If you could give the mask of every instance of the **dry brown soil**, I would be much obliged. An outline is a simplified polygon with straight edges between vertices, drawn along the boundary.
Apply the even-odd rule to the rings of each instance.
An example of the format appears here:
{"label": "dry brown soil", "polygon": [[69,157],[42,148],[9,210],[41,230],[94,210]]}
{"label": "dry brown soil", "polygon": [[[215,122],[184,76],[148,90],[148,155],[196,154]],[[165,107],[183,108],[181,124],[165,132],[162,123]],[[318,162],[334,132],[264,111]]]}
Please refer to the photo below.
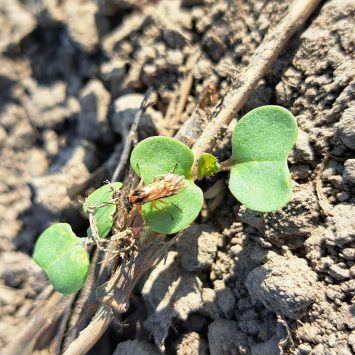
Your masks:
{"label": "dry brown soil", "polygon": [[[251,56],[266,35],[285,15],[290,1],[276,0],[171,0],[152,1],[114,0],[0,0],[0,350],[16,338],[36,308],[41,307],[48,284],[46,277],[30,258],[36,238],[45,227],[57,221],[68,221],[79,235],[84,235],[88,222],[80,211],[79,199],[112,175],[135,113],[147,88],[152,85],[158,92],[157,102],[141,122],[139,133],[141,138],[148,135],[174,135],[198,104],[202,116],[207,114],[246,67]],[[238,204],[226,187],[227,175],[221,174],[202,186],[205,190],[216,183],[216,193],[210,189],[202,215],[185,233],[185,237],[168,253],[166,263],[162,262],[138,284],[133,294],[130,309],[124,316],[125,328],[114,322],[95,347],[91,354],[158,354],[160,350],[170,354],[310,354],[349,355],[355,352],[354,284],[355,268],[355,183],[354,28],[355,0],[330,0],[323,1],[299,32],[294,36],[248,100],[240,115],[260,105],[277,104],[284,106],[295,115],[300,129],[297,143],[289,158],[294,194],[292,201],[281,211],[265,214],[255,213]],[[183,113],[176,119],[175,111],[168,113],[169,103],[177,97],[182,83],[189,74],[194,78]],[[60,326],[67,328],[62,320],[33,345],[34,353],[48,353],[48,345]],[[229,137],[237,116],[215,149],[215,153],[222,161],[230,155]],[[185,65],[196,47],[201,53],[199,60],[189,69]],[[24,350],[28,344],[19,344]]]}

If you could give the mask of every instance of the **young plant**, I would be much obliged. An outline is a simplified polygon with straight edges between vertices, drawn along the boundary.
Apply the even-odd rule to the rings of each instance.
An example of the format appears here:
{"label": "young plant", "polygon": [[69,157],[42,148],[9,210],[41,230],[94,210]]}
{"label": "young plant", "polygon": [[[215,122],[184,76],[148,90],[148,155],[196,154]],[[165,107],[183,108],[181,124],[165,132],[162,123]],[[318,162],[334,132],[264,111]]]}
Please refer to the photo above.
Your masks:
{"label": "young plant", "polygon": [[215,174],[221,170],[221,167],[216,157],[208,153],[203,153],[200,158],[198,162],[198,179],[201,179],[205,177],[211,176]]}
{"label": "young plant", "polygon": [[[132,152],[130,160],[131,165],[142,181],[143,185],[130,193],[127,201],[141,208],[142,217],[149,228],[154,231],[166,234],[173,234],[185,228],[195,220],[200,212],[203,202],[203,192],[193,181],[213,175],[223,169],[212,154],[205,153],[199,158],[196,175],[192,171],[194,160],[193,152],[178,140],[166,137],[151,137],[140,142]],[[229,188],[234,196],[247,207],[255,211],[270,212],[283,207],[291,198],[291,180],[287,165],[287,157],[297,138],[297,124],[291,113],[280,106],[264,106],[253,110],[240,119],[235,128],[232,137],[232,154],[230,168]],[[86,200],[83,206],[84,211],[89,214],[90,226],[87,238],[81,239],[75,235],[68,224],[58,223],[45,230],[40,236],[36,244],[33,256],[34,261],[46,272],[55,289],[64,294],[69,294],[77,291],[84,285],[89,269],[89,257],[86,251],[87,245],[95,243],[100,248],[101,239],[107,237],[112,229],[114,215],[116,211],[116,193],[122,186],[121,182],[105,185],[92,193]]]}
{"label": "young plant", "polygon": [[191,224],[197,217],[202,207],[203,201],[203,194],[201,189],[194,184],[192,169],[194,158],[191,150],[185,145],[176,139],[158,136],[148,138],[140,142],[132,152],[130,161],[132,167],[145,184],[150,184],[167,174],[171,174],[184,177],[184,187],[173,196],[165,197],[160,202],[159,200],[146,203],[142,206],[142,216],[147,225],[156,232],[167,234],[176,233]]}
{"label": "young plant", "polygon": [[[243,204],[250,209],[261,212],[270,212],[282,208],[291,198],[292,193],[290,176],[287,164],[287,158],[297,138],[297,123],[292,114],[286,109],[279,106],[270,105],[256,108],[245,115],[238,121],[232,135],[232,158],[226,162],[230,170],[229,188],[233,195]],[[198,163],[198,177],[203,178],[214,174],[222,169],[215,157],[209,154],[202,154]]]}
{"label": "young plant", "polygon": [[[86,280],[89,270],[90,263],[88,254],[86,250],[88,245],[99,241],[93,236],[90,227],[88,231],[88,238],[78,238],[72,230],[70,225],[65,223],[57,223],[46,229],[39,237],[34,248],[33,259],[45,272],[54,288],[59,292],[66,295],[76,292],[82,288]],[[112,203],[116,191],[121,188],[122,183],[119,182],[105,185],[94,191],[86,200],[83,206],[84,211],[93,214],[100,239],[106,237],[109,233],[113,224],[113,216],[116,210],[116,204]]]}

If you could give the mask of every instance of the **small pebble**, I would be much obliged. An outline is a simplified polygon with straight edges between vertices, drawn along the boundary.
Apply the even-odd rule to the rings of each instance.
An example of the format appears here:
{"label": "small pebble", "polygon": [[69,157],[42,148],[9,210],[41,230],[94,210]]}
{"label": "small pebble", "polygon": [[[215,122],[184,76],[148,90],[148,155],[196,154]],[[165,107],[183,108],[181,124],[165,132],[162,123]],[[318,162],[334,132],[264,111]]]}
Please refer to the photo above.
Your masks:
{"label": "small pebble", "polygon": [[311,345],[307,343],[304,343],[299,345],[297,350],[303,355],[304,354],[309,354],[312,350],[312,349]]}
{"label": "small pebble", "polygon": [[347,159],[344,165],[344,169],[343,176],[345,181],[351,184],[355,184],[355,159]]}
{"label": "small pebble", "polygon": [[331,335],[330,333],[328,340],[328,344],[330,347],[334,347],[334,346],[336,343],[336,336],[333,332]]}
{"label": "small pebble", "polygon": [[350,194],[346,191],[341,191],[343,192],[339,192],[336,196],[339,202],[345,202],[349,200],[350,196]]}
{"label": "small pebble", "polygon": [[328,272],[333,277],[338,280],[345,280],[350,278],[350,271],[347,269],[340,267],[339,264],[334,264],[336,265],[331,265]]}

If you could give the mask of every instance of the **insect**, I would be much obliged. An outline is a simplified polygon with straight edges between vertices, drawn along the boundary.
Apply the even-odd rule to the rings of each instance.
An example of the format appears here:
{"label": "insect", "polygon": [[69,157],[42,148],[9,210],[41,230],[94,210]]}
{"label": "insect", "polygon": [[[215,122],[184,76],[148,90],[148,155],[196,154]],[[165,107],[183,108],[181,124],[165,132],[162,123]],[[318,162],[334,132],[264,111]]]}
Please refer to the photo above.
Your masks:
{"label": "insect", "polygon": [[180,191],[185,187],[184,177],[169,173],[158,178],[155,178],[152,183],[138,188],[130,191],[129,196],[125,198],[125,202],[126,206],[129,211],[134,207],[143,205],[151,201],[153,208],[158,209],[158,208],[155,202],[159,202],[162,204],[169,204],[161,198],[172,196],[176,194]]}

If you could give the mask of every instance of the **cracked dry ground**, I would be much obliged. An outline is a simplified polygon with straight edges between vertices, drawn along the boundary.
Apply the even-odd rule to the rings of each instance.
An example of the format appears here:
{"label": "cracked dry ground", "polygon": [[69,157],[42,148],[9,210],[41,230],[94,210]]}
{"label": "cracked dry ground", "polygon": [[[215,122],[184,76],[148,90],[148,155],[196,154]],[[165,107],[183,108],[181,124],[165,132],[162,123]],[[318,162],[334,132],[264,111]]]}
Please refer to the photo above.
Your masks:
{"label": "cracked dry ground", "polygon": [[[79,200],[92,188],[111,176],[136,111],[148,86],[160,89],[157,102],[145,115],[139,128],[140,139],[154,134],[173,136],[198,104],[202,122],[215,102],[239,76],[267,32],[284,17],[291,1],[263,0],[174,0],[168,1],[96,0],[1,0],[0,5],[0,224],[0,350],[13,340],[25,325],[48,285],[46,277],[30,258],[36,238],[43,229],[55,221],[68,221],[78,234],[84,235],[88,223],[81,213]],[[255,213],[238,204],[226,188],[223,174],[215,179],[218,193],[206,193],[206,207],[175,248],[168,253],[166,263],[162,262],[143,278],[134,291],[129,311],[124,316],[126,328],[113,323],[93,350],[92,354],[157,354],[161,351],[171,354],[310,354],[349,355],[355,352],[354,284],[355,268],[355,177],[354,32],[355,0],[331,0],[322,2],[306,24],[292,39],[248,100],[241,114],[261,105],[280,104],[295,114],[300,129],[297,142],[288,160],[294,183],[292,201],[281,211],[265,214]],[[193,83],[184,111],[177,121],[168,109],[170,101],[175,99],[182,80],[191,72]],[[228,142],[235,119],[213,152],[222,160],[229,156],[231,147]],[[201,57],[190,71],[185,66],[194,48],[201,51]],[[33,353],[48,353],[37,341]],[[56,330],[47,331],[47,338],[54,335]],[[215,98],[208,93],[216,86]]]}

